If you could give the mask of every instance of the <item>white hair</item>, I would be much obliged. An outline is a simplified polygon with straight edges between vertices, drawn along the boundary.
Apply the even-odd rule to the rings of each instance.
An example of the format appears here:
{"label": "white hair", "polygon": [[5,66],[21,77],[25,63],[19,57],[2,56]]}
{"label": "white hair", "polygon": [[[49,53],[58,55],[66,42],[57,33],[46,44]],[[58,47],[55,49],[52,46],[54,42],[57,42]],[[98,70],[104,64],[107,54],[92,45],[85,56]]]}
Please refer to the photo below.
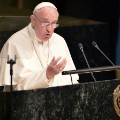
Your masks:
{"label": "white hair", "polygon": [[52,7],[56,9],[57,9],[54,4],[53,4],[49,2],[41,2],[43,3],[39,3],[35,8],[34,7],[33,14],[38,10],[44,7]]}

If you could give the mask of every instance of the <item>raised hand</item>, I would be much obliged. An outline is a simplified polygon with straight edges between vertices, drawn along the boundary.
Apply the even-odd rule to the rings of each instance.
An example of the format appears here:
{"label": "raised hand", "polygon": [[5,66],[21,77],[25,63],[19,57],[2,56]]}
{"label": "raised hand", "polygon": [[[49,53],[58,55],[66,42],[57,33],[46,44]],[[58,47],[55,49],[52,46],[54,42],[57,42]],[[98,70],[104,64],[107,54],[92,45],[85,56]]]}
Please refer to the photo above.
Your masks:
{"label": "raised hand", "polygon": [[[54,78],[55,75],[59,74],[65,68],[67,62],[66,59],[64,58],[63,59],[61,57],[59,57],[55,59],[55,57],[53,57],[53,58],[48,66],[46,71],[46,75],[48,79],[51,79]],[[61,59],[62,59],[62,60]],[[61,61],[60,61],[61,60]]]}

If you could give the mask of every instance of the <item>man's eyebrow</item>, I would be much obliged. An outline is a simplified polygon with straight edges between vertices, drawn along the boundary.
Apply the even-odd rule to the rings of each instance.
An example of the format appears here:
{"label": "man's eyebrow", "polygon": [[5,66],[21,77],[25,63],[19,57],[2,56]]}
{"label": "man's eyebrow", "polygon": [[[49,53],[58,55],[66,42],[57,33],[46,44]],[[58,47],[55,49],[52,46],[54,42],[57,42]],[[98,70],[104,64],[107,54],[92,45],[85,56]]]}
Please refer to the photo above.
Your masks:
{"label": "man's eyebrow", "polygon": [[[42,21],[48,22],[50,21],[46,18],[43,18]],[[55,22],[58,22],[58,20],[55,20],[51,23]]]}

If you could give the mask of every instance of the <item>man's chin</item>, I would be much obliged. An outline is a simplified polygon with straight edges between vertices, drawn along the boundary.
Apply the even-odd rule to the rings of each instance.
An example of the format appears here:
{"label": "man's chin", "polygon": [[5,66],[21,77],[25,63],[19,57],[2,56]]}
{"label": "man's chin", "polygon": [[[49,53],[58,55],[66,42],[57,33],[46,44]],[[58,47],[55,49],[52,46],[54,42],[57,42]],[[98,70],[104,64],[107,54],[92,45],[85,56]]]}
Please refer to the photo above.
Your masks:
{"label": "man's chin", "polygon": [[46,41],[50,39],[51,37],[52,36],[47,36],[43,39]]}
{"label": "man's chin", "polygon": [[43,40],[44,42],[49,40],[51,38],[49,37],[45,37]]}

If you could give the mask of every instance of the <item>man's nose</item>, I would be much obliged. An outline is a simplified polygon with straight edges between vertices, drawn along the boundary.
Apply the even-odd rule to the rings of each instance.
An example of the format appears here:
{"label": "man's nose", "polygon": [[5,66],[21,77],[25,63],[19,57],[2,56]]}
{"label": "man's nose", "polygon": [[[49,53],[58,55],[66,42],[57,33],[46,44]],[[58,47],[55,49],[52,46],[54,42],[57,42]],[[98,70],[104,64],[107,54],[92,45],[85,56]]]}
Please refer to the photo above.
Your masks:
{"label": "man's nose", "polygon": [[47,31],[51,32],[49,31],[54,31],[54,27],[53,29],[52,24],[50,24],[46,27]]}

